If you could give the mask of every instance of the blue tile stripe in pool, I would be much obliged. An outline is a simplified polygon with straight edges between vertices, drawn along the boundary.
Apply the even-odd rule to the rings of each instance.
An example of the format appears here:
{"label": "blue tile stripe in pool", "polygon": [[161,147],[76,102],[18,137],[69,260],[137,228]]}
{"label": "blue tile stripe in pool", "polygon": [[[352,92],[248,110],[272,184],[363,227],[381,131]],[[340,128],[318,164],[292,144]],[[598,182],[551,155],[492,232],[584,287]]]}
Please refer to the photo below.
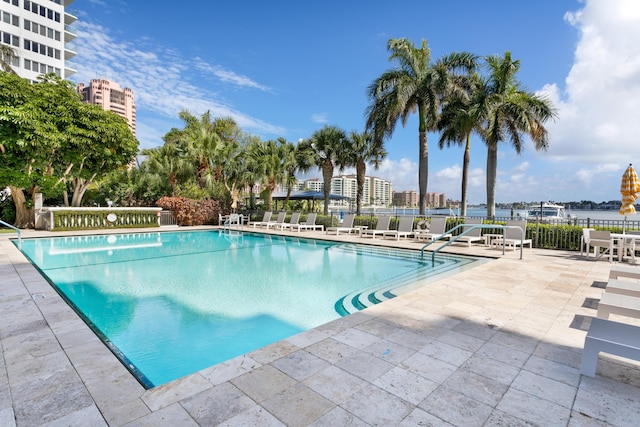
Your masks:
{"label": "blue tile stripe in pool", "polygon": [[370,246],[242,232],[215,231],[135,233],[112,235],[25,239],[22,243],[22,250],[57,290],[94,330],[144,386],[150,388],[192,373],[393,297],[398,293],[429,280],[435,275],[462,268],[476,262],[473,258],[446,255],[438,256],[432,266],[431,258],[421,260],[419,252]]}

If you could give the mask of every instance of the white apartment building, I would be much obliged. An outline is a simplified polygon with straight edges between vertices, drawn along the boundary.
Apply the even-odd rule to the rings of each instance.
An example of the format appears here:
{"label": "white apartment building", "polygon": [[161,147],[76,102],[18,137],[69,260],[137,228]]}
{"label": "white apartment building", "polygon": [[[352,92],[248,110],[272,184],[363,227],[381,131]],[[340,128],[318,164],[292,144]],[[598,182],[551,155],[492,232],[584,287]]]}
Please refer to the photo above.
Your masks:
{"label": "white apartment building", "polygon": [[75,0],[1,0],[0,5],[0,42],[12,47],[19,57],[13,61],[8,61],[19,76],[35,81],[39,74],[54,73],[63,78],[67,78],[76,72],[68,61],[77,54],[66,45],[77,37],[70,25],[78,19],[66,9]]}
{"label": "white apartment building", "polygon": [[308,179],[304,181],[303,189],[309,189],[309,190],[318,192],[318,191],[322,192],[324,183],[320,179],[316,178],[312,179]]}
{"label": "white apartment building", "polygon": [[[366,176],[363,187],[362,205],[368,205],[389,206],[392,202],[392,183],[383,179],[376,177]],[[334,194],[348,197],[354,202],[357,196],[357,179],[356,175],[340,175],[332,178],[331,185],[331,193]],[[323,181],[316,179],[304,180],[304,187],[314,191],[323,191]],[[345,199],[345,201],[333,202],[337,204],[349,205],[350,201]]]}
{"label": "white apartment building", "polygon": [[388,206],[392,204],[393,198],[392,183],[386,180],[380,178],[374,177],[370,177],[370,192],[371,204],[378,206]]}

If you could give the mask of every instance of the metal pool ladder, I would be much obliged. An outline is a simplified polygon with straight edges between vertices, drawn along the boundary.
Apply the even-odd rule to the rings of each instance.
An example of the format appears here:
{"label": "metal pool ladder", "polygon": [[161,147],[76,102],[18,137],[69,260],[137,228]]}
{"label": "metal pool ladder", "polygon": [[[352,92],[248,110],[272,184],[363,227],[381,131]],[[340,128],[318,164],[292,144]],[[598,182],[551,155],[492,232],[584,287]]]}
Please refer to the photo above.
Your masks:
{"label": "metal pool ladder", "polygon": [[[451,236],[452,238],[445,244],[433,251],[432,252],[432,263],[435,263],[435,256],[440,250],[453,243],[461,237],[475,229],[500,229],[505,230],[509,228],[518,228],[522,230],[520,250],[520,259],[523,259],[523,244],[525,231],[521,228],[517,226],[511,226],[492,224],[460,224],[424,245],[421,249],[421,258],[424,258],[424,251],[427,247],[440,240],[443,240],[444,237]],[[452,232],[460,228],[464,229],[466,227],[467,229],[457,236],[452,236]],[[505,247],[504,240],[505,238],[503,233],[503,256],[505,253]]]}
{"label": "metal pool ladder", "polygon": [[21,249],[21,230],[16,227],[9,224],[4,221],[0,220],[0,224],[5,226],[16,231],[18,235],[18,248]]}

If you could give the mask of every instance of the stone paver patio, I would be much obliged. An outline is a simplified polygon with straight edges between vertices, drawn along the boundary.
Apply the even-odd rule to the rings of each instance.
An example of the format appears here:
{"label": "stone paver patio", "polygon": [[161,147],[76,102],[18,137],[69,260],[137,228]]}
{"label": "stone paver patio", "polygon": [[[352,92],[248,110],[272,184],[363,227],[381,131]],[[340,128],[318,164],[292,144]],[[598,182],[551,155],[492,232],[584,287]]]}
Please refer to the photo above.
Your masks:
{"label": "stone paver patio", "polygon": [[[521,261],[518,252],[505,254],[479,245],[449,247],[455,251],[499,258],[443,279],[378,305],[164,385],[146,391],[8,239],[14,235],[1,234],[0,241],[0,426],[214,426],[308,426],[366,425],[503,426],[533,425],[554,426],[636,426],[640,412],[640,363],[601,353],[595,379],[578,374],[584,338],[611,266],[606,260],[586,260],[573,252],[527,249]],[[419,249],[423,244],[376,239],[374,243]],[[370,239],[339,235],[340,240],[372,243]],[[305,232],[299,236],[333,238],[318,232]],[[23,237],[49,236],[53,233],[23,232]],[[636,319],[611,317],[616,320],[640,324]]]}

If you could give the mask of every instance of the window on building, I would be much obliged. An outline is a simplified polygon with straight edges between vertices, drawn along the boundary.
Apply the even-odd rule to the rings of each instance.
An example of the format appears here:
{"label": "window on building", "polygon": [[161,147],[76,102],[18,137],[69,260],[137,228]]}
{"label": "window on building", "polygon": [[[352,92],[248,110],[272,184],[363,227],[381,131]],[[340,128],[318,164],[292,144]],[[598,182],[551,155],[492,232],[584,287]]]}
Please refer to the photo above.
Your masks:
{"label": "window on building", "polygon": [[46,55],[47,50],[47,46],[42,44],[40,44],[39,48],[40,46],[39,53],[42,55]]}
{"label": "window on building", "polygon": [[24,21],[24,29],[29,30],[30,32],[31,28],[31,21],[30,21],[26,19]]}
{"label": "window on building", "polygon": [[55,70],[55,74],[59,76],[61,76],[61,69],[56,67]]}
{"label": "window on building", "polygon": [[45,74],[46,74],[47,67],[46,64],[40,64],[40,73]]}
{"label": "window on building", "polygon": [[47,56],[52,57],[53,57],[54,53],[53,54],[54,49],[51,47],[47,47]]}
{"label": "window on building", "polygon": [[33,13],[37,14],[39,9],[38,4],[32,2],[31,5],[31,9],[32,13]]}
{"label": "window on building", "polygon": [[18,36],[12,35],[12,45],[18,47],[20,46],[20,37]]}
{"label": "window on building", "polygon": [[10,44],[11,42],[11,34],[9,33],[3,32],[2,35],[2,41],[6,44]]}
{"label": "window on building", "polygon": [[62,59],[60,58],[61,56],[61,51],[59,49],[55,49],[54,52],[54,57],[57,59]]}
{"label": "window on building", "polygon": [[48,28],[42,25],[40,25],[40,30],[39,32],[41,36],[45,36],[46,38],[47,29]]}
{"label": "window on building", "polygon": [[60,22],[60,13],[56,12],[55,13],[54,15],[54,19],[56,22]]}
{"label": "window on building", "polygon": [[23,6],[25,10],[30,10],[31,6],[31,4],[30,0],[24,0],[24,6]]}
{"label": "window on building", "polygon": [[59,31],[55,31],[55,37],[54,37],[56,41],[60,41],[61,39],[61,32]]}
{"label": "window on building", "polygon": [[46,7],[42,6],[39,6],[39,12],[40,16],[46,17],[46,11],[47,11]]}
{"label": "window on building", "polygon": [[52,38],[53,40],[54,36],[54,30],[52,28],[48,28],[47,31],[47,36],[48,38]]}

